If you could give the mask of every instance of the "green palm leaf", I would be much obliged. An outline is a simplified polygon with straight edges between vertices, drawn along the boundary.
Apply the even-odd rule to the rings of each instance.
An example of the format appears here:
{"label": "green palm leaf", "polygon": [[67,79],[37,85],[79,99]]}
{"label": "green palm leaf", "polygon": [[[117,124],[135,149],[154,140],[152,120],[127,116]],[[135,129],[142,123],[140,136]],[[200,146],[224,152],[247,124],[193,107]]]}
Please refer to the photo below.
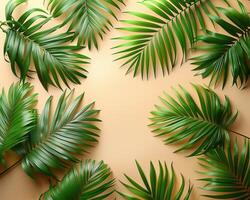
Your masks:
{"label": "green palm leaf", "polygon": [[204,43],[204,44],[198,46],[197,49],[203,51],[203,54],[194,58],[194,64],[199,65],[194,70],[199,71],[203,78],[211,76],[211,83],[216,84],[222,82],[224,87],[228,80],[229,74],[231,74],[233,84],[241,83],[239,85],[243,85],[247,82],[250,71],[250,17],[243,5],[239,2],[242,11],[238,11],[233,8],[219,8],[219,11],[225,15],[228,20],[224,20],[223,18],[216,16],[211,16],[211,19],[225,30],[227,34],[223,34],[209,31],[208,30],[206,35],[199,36],[198,40]]}
{"label": "green palm leaf", "polygon": [[39,198],[42,200],[97,200],[101,200],[106,199],[109,195],[113,193],[112,187],[115,180],[110,179],[111,172],[107,165],[102,162],[97,163],[91,160],[87,160],[80,163],[79,168],[75,167],[68,172],[64,177],[61,182],[60,182],[55,186],[50,189],[46,192]]}
{"label": "green palm leaf", "polygon": [[153,117],[150,119],[154,122],[150,125],[156,127],[154,131],[159,136],[170,136],[163,140],[167,144],[178,143],[182,146],[176,152],[188,149],[195,148],[195,151],[190,156],[200,155],[218,146],[223,146],[226,137],[230,132],[229,128],[238,116],[232,112],[230,101],[226,96],[224,104],[220,99],[219,96],[214,92],[211,89],[196,85],[193,85],[199,98],[199,106],[194,99],[184,88],[180,86],[181,93],[175,90],[177,100],[167,94],[166,93],[164,98],[160,98],[164,105],[162,106],[156,106],[156,111],[152,112]]}
{"label": "green palm leaf", "polygon": [[28,151],[22,162],[22,167],[27,174],[32,176],[33,172],[40,172],[50,176],[54,174],[50,171],[53,169],[63,169],[71,164],[79,161],[76,156],[86,152],[86,148],[90,146],[97,141],[98,134],[95,133],[99,129],[91,123],[101,121],[95,117],[100,111],[92,109],[94,102],[81,108],[81,103],[83,99],[83,94],[79,96],[70,103],[70,98],[72,98],[73,91],[68,95],[64,92],[60,98],[53,116],[51,116],[51,104],[52,98],[50,97],[46,103],[43,112],[40,117],[37,126],[36,131],[33,132],[31,136]]}
{"label": "green palm leaf", "polygon": [[239,149],[237,141],[233,143],[233,148],[231,148],[230,142],[228,139],[227,144],[225,149],[221,148],[214,149],[206,154],[206,156],[199,158],[201,166],[206,170],[201,173],[208,178],[200,179],[207,184],[202,188],[207,192],[213,192],[209,195],[203,195],[215,199],[227,199],[242,200],[246,200],[250,199],[250,147],[249,140],[245,139],[245,141],[242,149],[240,151]]}
{"label": "green palm leaf", "polygon": [[5,163],[4,155],[6,152],[16,147],[22,143],[27,140],[28,134],[34,127],[36,118],[36,111],[34,107],[37,101],[36,94],[31,94],[33,87],[26,83],[25,84],[21,83],[12,84],[9,90],[7,95],[4,90],[0,96],[0,163],[3,164]]}
{"label": "green palm leaf", "polygon": [[149,76],[151,69],[156,77],[157,71],[157,62],[161,67],[163,75],[167,72],[169,73],[171,69],[175,66],[177,58],[177,43],[179,43],[181,47],[183,56],[182,61],[187,57],[187,51],[189,47],[193,45],[199,29],[206,30],[206,25],[204,21],[204,13],[207,15],[216,11],[216,10],[213,4],[210,0],[161,0],[144,0],[141,4],[147,7],[153,14],[137,12],[126,12],[130,15],[137,18],[136,20],[122,20],[122,22],[127,25],[118,29],[131,33],[130,35],[123,36],[113,39],[118,39],[122,43],[113,48],[118,49],[114,54],[118,54],[120,56],[115,60],[125,60],[122,66],[128,66],[127,74],[128,73],[133,70],[134,72],[134,76],[136,76],[138,72],[141,73],[142,79],[145,75]]}
{"label": "green palm leaf", "polygon": [[154,165],[150,161],[150,177],[148,181],[147,177],[138,162],[136,162],[137,168],[144,186],[142,186],[131,178],[129,176],[125,175],[129,183],[129,184],[122,183],[126,188],[132,195],[127,194],[118,192],[124,199],[131,200],[142,200],[140,199],[147,200],[178,200],[182,199],[184,200],[188,200],[192,191],[192,188],[189,184],[188,191],[184,194],[185,186],[185,181],[183,176],[181,176],[181,184],[180,189],[176,187],[177,183],[176,176],[173,166],[172,164],[170,173],[165,162],[164,165],[159,161],[159,172],[158,177]]}
{"label": "green palm leaf", "polygon": [[79,77],[86,78],[86,72],[88,72],[80,65],[88,63],[88,58],[85,56],[75,52],[79,50],[83,47],[71,46],[64,43],[70,42],[73,38],[74,33],[69,33],[55,34],[55,31],[61,26],[55,26],[45,30],[40,29],[49,22],[51,18],[45,11],[37,8],[31,9],[22,14],[17,20],[13,18],[12,13],[18,5],[25,2],[25,0],[10,0],[6,7],[6,21],[5,25],[7,26],[6,34],[6,38],[4,46],[4,55],[7,55],[9,59],[13,73],[24,81],[26,78],[31,76],[32,70],[31,66],[33,63],[38,76],[45,89],[47,89],[49,84],[56,86],[61,88],[61,81],[69,87],[68,82],[71,82],[76,84],[80,84]]}
{"label": "green palm leaf", "polygon": [[68,31],[74,31],[74,34],[73,38],[77,38],[79,44],[77,45],[88,44],[89,49],[91,49],[93,45],[98,49],[98,38],[103,39],[103,35],[108,31],[110,26],[112,26],[112,23],[109,18],[112,17],[117,19],[114,11],[118,9],[119,10],[121,4],[124,4],[123,0],[48,0],[48,7],[50,11],[54,17],[58,17],[67,12],[67,16],[62,24],[64,25],[69,23],[70,25]]}

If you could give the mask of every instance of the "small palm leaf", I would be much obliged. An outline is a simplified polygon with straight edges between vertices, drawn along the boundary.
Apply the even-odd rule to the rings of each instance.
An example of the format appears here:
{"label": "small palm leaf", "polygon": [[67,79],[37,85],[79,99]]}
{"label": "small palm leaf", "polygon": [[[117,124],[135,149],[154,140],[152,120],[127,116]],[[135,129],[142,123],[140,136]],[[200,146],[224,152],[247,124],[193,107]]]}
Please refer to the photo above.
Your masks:
{"label": "small palm leaf", "polygon": [[184,194],[185,186],[185,181],[183,176],[181,174],[181,185],[179,189],[176,188],[177,181],[173,165],[171,165],[171,171],[170,173],[167,167],[165,162],[163,166],[159,161],[159,173],[158,177],[154,166],[151,161],[150,166],[150,180],[148,180],[143,170],[137,161],[136,163],[137,167],[144,186],[142,186],[131,178],[125,175],[130,184],[121,183],[133,194],[131,195],[123,193],[119,193],[124,199],[131,200],[142,200],[140,199],[147,200],[178,200],[182,199],[184,200],[188,200],[192,191],[192,188],[189,184],[188,191]]}
{"label": "small palm leaf", "polygon": [[169,0],[171,1],[163,0],[144,0],[141,4],[147,7],[153,14],[137,12],[128,12],[128,14],[139,19],[133,20],[122,20],[123,23],[128,25],[118,29],[126,31],[133,34],[115,38],[122,41],[121,44],[114,47],[120,49],[113,54],[118,54],[119,56],[116,60],[124,59],[125,61],[122,66],[128,66],[127,74],[128,73],[133,70],[135,77],[140,71],[142,78],[146,75],[149,76],[151,69],[156,77],[157,71],[157,63],[160,64],[163,75],[167,72],[169,73],[171,69],[175,66],[177,57],[177,42],[181,45],[184,60],[187,56],[187,51],[189,47],[193,45],[198,31],[200,27],[204,30],[207,28],[203,18],[204,13],[207,15],[216,10],[210,0]]}
{"label": "small palm leaf", "polygon": [[171,135],[163,141],[167,144],[184,142],[176,152],[192,148],[196,148],[194,152],[190,156],[200,155],[218,146],[223,146],[225,138],[229,133],[229,128],[235,120],[238,114],[233,114],[229,100],[226,96],[223,104],[217,94],[208,88],[196,85],[193,85],[199,98],[200,107],[194,99],[184,88],[180,86],[181,92],[175,91],[177,100],[165,93],[166,98],[160,98],[164,105],[165,106],[156,106],[156,111],[152,112],[153,117],[151,118],[153,122],[150,126],[156,126],[155,132],[160,136]]}
{"label": "small palm leaf", "polygon": [[83,98],[83,94],[79,96],[71,103],[69,102],[73,92],[66,96],[65,91],[60,98],[53,117],[51,115],[51,104],[52,98],[50,97],[47,101],[42,114],[41,115],[38,122],[37,129],[31,136],[28,152],[22,162],[22,167],[27,174],[32,176],[33,171],[40,172],[50,176],[53,175],[50,169],[61,169],[67,167],[68,165],[79,161],[75,156],[86,152],[86,148],[90,146],[97,141],[98,136],[95,132],[99,129],[91,123],[100,121],[95,117],[100,111],[92,109],[94,103],[92,103],[79,109],[81,103]]}
{"label": "small palm leaf", "polygon": [[216,23],[220,25],[228,34],[224,34],[208,31],[206,35],[199,36],[198,40],[206,44],[198,45],[197,49],[205,52],[201,55],[194,58],[194,64],[199,65],[194,70],[199,71],[203,78],[211,76],[211,83],[216,84],[222,82],[224,87],[228,80],[229,74],[231,74],[232,78],[232,83],[237,85],[239,82],[242,86],[247,82],[250,71],[250,17],[244,8],[244,6],[240,2],[241,10],[240,12],[233,8],[219,8],[219,11],[225,15],[229,20],[225,20],[220,17],[216,16],[211,16],[211,19]]}
{"label": "small palm leaf", "polygon": [[34,107],[37,101],[36,94],[31,94],[33,87],[26,83],[25,84],[21,83],[12,84],[9,90],[7,96],[3,89],[1,96],[0,97],[0,163],[5,163],[4,157],[4,153],[16,147],[26,140],[27,140],[27,134],[34,128],[36,117],[36,111]]}
{"label": "small palm leaf", "polygon": [[41,200],[98,200],[102,200],[106,199],[109,195],[113,193],[112,187],[115,180],[110,179],[111,172],[107,165],[102,162],[97,163],[91,160],[87,160],[80,163],[79,168],[75,167],[68,172],[64,177],[61,182],[59,182],[56,186],[51,188],[40,197]]}
{"label": "small palm leaf", "polygon": [[63,25],[70,23],[68,31],[74,31],[74,35],[73,38],[78,38],[78,45],[87,44],[90,50],[93,45],[98,49],[98,38],[103,39],[103,35],[109,30],[109,26],[112,26],[112,23],[109,18],[112,17],[117,19],[114,10],[117,9],[119,10],[121,4],[124,4],[123,0],[49,0],[48,7],[53,16],[56,17],[60,16],[63,14],[67,13],[67,16],[63,23]]}
{"label": "small palm leaf", "polygon": [[203,190],[214,193],[209,195],[203,195],[215,199],[223,199],[246,200],[250,200],[250,147],[249,140],[245,139],[243,149],[239,150],[237,139],[234,143],[232,151],[229,139],[227,142],[226,149],[218,148],[211,151],[206,154],[206,156],[199,158],[201,166],[206,170],[201,173],[208,178],[200,179],[207,183],[203,188]]}
{"label": "small palm leaf", "polygon": [[[49,84],[56,86],[61,88],[60,80],[69,87],[68,82],[71,82],[76,84],[80,84],[79,78],[81,77],[85,78],[87,71],[79,65],[87,63],[88,59],[86,56],[74,52],[83,48],[64,44],[73,40],[73,33],[53,34],[61,26],[55,26],[45,30],[40,29],[49,22],[51,18],[46,12],[40,9],[36,8],[26,11],[17,21],[11,16],[16,6],[26,1],[24,0],[10,0],[6,7],[6,17],[7,23],[6,38],[4,46],[4,55],[8,55],[9,60],[11,64],[11,68],[14,74],[19,77],[24,81],[26,77],[30,77],[32,70],[30,67],[34,62],[35,69],[40,80],[45,89],[47,89]],[[35,17],[31,15],[36,14]]]}

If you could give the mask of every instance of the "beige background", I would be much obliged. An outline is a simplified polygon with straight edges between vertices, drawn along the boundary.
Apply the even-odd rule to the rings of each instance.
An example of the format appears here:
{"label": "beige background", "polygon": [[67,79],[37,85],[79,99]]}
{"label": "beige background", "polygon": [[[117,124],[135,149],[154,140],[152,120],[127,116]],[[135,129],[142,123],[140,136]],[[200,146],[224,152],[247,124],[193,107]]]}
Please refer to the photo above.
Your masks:
{"label": "beige background", "polygon": [[[164,91],[171,93],[171,87],[176,87],[179,83],[193,92],[190,83],[197,83],[208,84],[208,80],[202,80],[201,77],[195,77],[191,69],[194,67],[188,62],[181,67],[177,66],[169,76],[163,77],[160,74],[157,79],[143,80],[140,77],[132,78],[131,74],[125,76],[125,69],[120,68],[120,62],[112,62],[114,59],[111,48],[116,43],[110,39],[121,34],[118,30],[112,30],[100,44],[99,51],[94,50],[90,52],[86,50],[83,51],[92,58],[91,63],[88,67],[89,72],[88,79],[82,81],[82,85],[75,86],[77,94],[86,91],[85,102],[96,101],[96,108],[101,109],[100,117],[103,121],[100,126],[101,130],[99,143],[89,151],[92,152],[84,158],[103,160],[111,167],[115,178],[125,181],[123,172],[133,177],[138,177],[134,160],[137,159],[145,169],[148,169],[150,160],[155,162],[159,160],[166,161],[168,165],[173,161],[177,174],[181,173],[195,185],[191,199],[207,199],[201,196],[201,191],[198,187],[202,185],[196,180],[201,177],[194,171],[199,169],[196,158],[185,158],[185,153],[173,154],[174,146],[165,146],[159,138],[155,138],[147,126],[150,122],[148,119],[150,110],[152,111],[154,104],[160,104],[158,96],[162,95]],[[39,195],[47,189],[47,180],[40,178],[33,180],[26,175],[19,166],[4,176],[0,177],[0,200],[33,200],[38,199]],[[235,87],[228,86],[223,91],[219,88],[215,89],[221,96],[228,95],[232,101],[233,105],[237,107],[239,112],[239,117],[233,129],[250,136],[250,113],[249,105],[250,93],[249,88],[244,90],[240,90]],[[50,95],[54,95],[54,104],[62,92],[58,89],[50,87],[48,92],[45,91],[36,77],[29,81],[35,86],[34,91],[39,93],[39,99],[38,108],[42,108],[46,100]],[[9,64],[5,62],[3,56],[0,56],[0,88],[8,88],[10,84],[18,80],[11,72]],[[128,0],[126,10],[142,10],[134,0]],[[4,21],[4,6],[8,0],[1,0],[0,11],[0,19]],[[42,0],[37,1],[30,1],[29,7],[42,5]],[[0,53],[2,50],[5,36],[1,31],[0,36]],[[122,191],[125,190],[117,180],[117,188]],[[23,12],[26,7],[21,7],[18,11],[17,15]],[[121,15],[120,19],[127,16]],[[116,28],[120,23],[115,23]],[[246,0],[242,1],[247,4]]]}

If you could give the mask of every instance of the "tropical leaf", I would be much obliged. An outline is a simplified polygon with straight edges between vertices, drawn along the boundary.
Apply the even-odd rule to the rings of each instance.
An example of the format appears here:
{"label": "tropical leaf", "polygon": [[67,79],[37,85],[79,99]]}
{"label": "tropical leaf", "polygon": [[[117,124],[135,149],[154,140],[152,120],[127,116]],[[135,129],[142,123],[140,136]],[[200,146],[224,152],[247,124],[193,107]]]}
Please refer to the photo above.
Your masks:
{"label": "tropical leaf", "polygon": [[22,83],[11,84],[7,95],[4,90],[3,90],[0,96],[0,163],[3,164],[5,163],[4,154],[8,151],[16,147],[22,143],[27,140],[28,134],[34,127],[36,118],[36,111],[34,107],[37,101],[36,94],[30,94],[33,88],[27,83],[24,84]]}
{"label": "tropical leaf", "polygon": [[176,152],[193,148],[196,148],[190,156],[200,155],[219,146],[223,146],[226,137],[230,131],[229,127],[233,124],[237,116],[237,113],[233,113],[230,101],[227,96],[224,103],[222,102],[217,94],[208,88],[197,85],[193,85],[199,98],[199,106],[192,96],[180,85],[180,92],[175,90],[177,100],[167,94],[166,93],[164,98],[160,98],[164,106],[156,106],[156,111],[152,112],[153,117],[150,119],[154,122],[150,125],[156,127],[154,131],[159,136],[170,136],[163,140],[166,144],[179,143],[181,146]]}
{"label": "tropical leaf", "polygon": [[206,156],[199,158],[201,166],[205,169],[201,173],[207,177],[200,180],[203,181],[207,184],[202,188],[207,192],[212,192],[208,196],[207,194],[203,195],[214,199],[227,199],[242,200],[246,200],[250,199],[250,147],[249,140],[245,139],[245,141],[242,149],[240,151],[237,141],[233,141],[233,148],[231,148],[230,140],[227,140],[227,144],[225,148],[218,148],[211,151],[206,154]]}
{"label": "tropical leaf", "polygon": [[177,61],[177,53],[178,43],[180,44],[183,56],[182,61],[186,59],[188,48],[194,44],[197,33],[201,27],[204,31],[206,28],[206,24],[204,18],[204,13],[207,15],[216,12],[215,6],[213,4],[210,0],[161,0],[144,0],[141,4],[149,9],[150,12],[127,12],[130,16],[138,18],[135,20],[122,20],[124,26],[119,30],[123,30],[129,33],[129,35],[118,37],[113,39],[118,39],[122,43],[113,48],[118,49],[114,54],[119,54],[117,60],[125,60],[122,66],[128,66],[127,74],[128,73],[133,70],[134,72],[134,76],[136,76],[138,72],[141,73],[142,79],[146,74],[147,78],[152,70],[156,78],[157,72],[157,66],[158,62],[164,76],[167,71],[169,73],[175,65]]}
{"label": "tropical leaf", "polygon": [[64,92],[60,98],[53,116],[51,116],[51,104],[52,98],[50,97],[46,103],[43,112],[40,117],[37,126],[36,131],[33,132],[31,136],[28,151],[22,162],[22,166],[24,170],[28,175],[32,176],[33,172],[39,172],[49,176],[53,176],[52,169],[62,169],[69,166],[71,164],[79,161],[76,156],[86,152],[86,148],[93,145],[97,140],[98,134],[95,132],[99,130],[92,122],[101,121],[95,117],[100,111],[92,109],[94,102],[81,108],[81,103],[83,99],[83,93],[70,103],[70,98],[72,98],[73,91],[68,95]]}
{"label": "tropical leaf", "polygon": [[150,161],[150,177],[148,181],[147,177],[138,162],[136,162],[137,168],[144,186],[142,186],[131,178],[125,174],[125,176],[130,184],[122,183],[125,187],[132,195],[118,192],[124,199],[131,200],[142,200],[140,199],[147,200],[178,200],[182,199],[184,200],[188,200],[192,191],[192,187],[189,185],[186,193],[184,192],[185,188],[185,181],[183,176],[181,174],[181,186],[177,190],[177,182],[175,172],[172,164],[170,173],[165,162],[164,165],[159,161],[159,174],[157,175],[154,165]]}
{"label": "tropical leaf", "polygon": [[64,43],[70,42],[73,38],[74,33],[69,32],[67,33],[55,34],[56,30],[60,27],[59,25],[45,30],[40,29],[52,19],[46,12],[38,8],[31,9],[25,12],[17,20],[13,18],[12,13],[18,5],[25,2],[25,0],[10,0],[6,6],[6,21],[5,25],[7,26],[6,33],[6,38],[4,46],[4,55],[8,56],[12,71],[16,76],[20,76],[20,79],[24,81],[26,77],[30,77],[33,70],[30,65],[34,64],[38,76],[44,88],[47,89],[49,84],[56,86],[61,88],[61,81],[69,87],[68,82],[71,82],[75,84],[80,84],[80,77],[86,78],[86,73],[87,71],[80,65],[88,63],[88,58],[85,56],[75,52],[83,48],[80,46],[71,46]]}
{"label": "tropical leaf", "polygon": [[215,84],[215,85],[222,82],[224,87],[228,80],[228,76],[232,76],[232,84],[238,85],[239,82],[242,87],[247,82],[250,72],[250,17],[242,3],[238,1],[242,11],[237,11],[236,9],[228,7],[229,8],[219,8],[219,10],[228,20],[223,19],[222,17],[216,16],[211,16],[211,18],[215,23],[219,25],[225,30],[226,34],[216,33],[218,32],[207,31],[207,34],[198,37],[198,41],[199,41],[205,44],[200,45],[196,48],[204,53],[194,58],[193,64],[198,65],[194,70],[199,71],[203,78],[211,76],[211,83]]}
{"label": "tropical leaf", "polygon": [[103,39],[103,35],[108,31],[110,26],[112,27],[112,22],[110,21],[110,17],[117,19],[115,14],[115,10],[120,10],[121,4],[124,4],[123,0],[48,0],[48,7],[50,11],[54,17],[58,17],[66,13],[68,13],[63,23],[63,25],[70,23],[68,31],[74,31],[74,35],[73,38],[78,40],[78,45],[87,44],[90,50],[93,46],[98,49],[98,38]]}
{"label": "tropical leaf", "polygon": [[109,195],[113,193],[112,187],[115,180],[110,179],[111,172],[107,165],[102,162],[97,163],[92,160],[87,160],[80,163],[79,168],[75,167],[68,172],[64,177],[61,182],[60,182],[55,186],[50,189],[46,192],[39,198],[42,200],[97,200],[101,200],[106,199]]}

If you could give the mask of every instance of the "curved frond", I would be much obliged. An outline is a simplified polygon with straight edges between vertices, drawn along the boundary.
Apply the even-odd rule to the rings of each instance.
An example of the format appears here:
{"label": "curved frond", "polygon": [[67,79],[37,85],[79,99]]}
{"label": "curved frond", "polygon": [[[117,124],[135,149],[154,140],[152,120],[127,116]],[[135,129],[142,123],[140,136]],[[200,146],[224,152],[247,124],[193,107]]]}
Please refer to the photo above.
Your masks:
{"label": "curved frond", "polygon": [[45,30],[40,29],[49,22],[51,18],[46,12],[38,8],[30,9],[20,16],[17,20],[12,17],[12,14],[17,5],[18,5],[26,1],[24,0],[13,0],[8,3],[6,7],[6,16],[7,24],[6,37],[4,47],[4,55],[8,56],[12,71],[16,76],[20,76],[20,79],[24,81],[28,77],[32,76],[33,69],[31,67],[34,63],[35,70],[44,88],[47,89],[50,84],[61,88],[61,81],[69,87],[68,83],[71,82],[75,84],[80,84],[79,78],[85,78],[87,71],[80,65],[88,63],[88,57],[75,52],[83,48],[69,45],[65,43],[72,41],[74,33],[69,32],[60,34],[55,34],[55,31],[61,26],[55,26]]}
{"label": "curved frond", "polygon": [[175,172],[172,164],[171,167],[171,172],[167,167],[166,163],[163,164],[159,161],[159,171],[158,176],[154,166],[150,161],[150,174],[148,179],[138,162],[136,162],[137,168],[141,179],[144,185],[143,186],[128,176],[126,174],[125,176],[130,184],[122,183],[125,187],[131,194],[119,193],[124,199],[131,200],[142,200],[140,199],[149,200],[179,200],[181,199],[186,200],[190,199],[190,195],[192,191],[192,188],[189,184],[188,189],[185,186],[186,184],[183,176],[181,174],[181,186],[177,189],[177,182]]}
{"label": "curved frond", "polygon": [[92,146],[93,143],[97,142],[98,133],[95,132],[99,130],[93,123],[101,121],[95,117],[99,112],[98,110],[94,110],[93,107],[94,103],[81,107],[81,103],[83,99],[83,94],[79,96],[70,103],[70,98],[72,98],[72,91],[68,96],[64,91],[59,100],[53,116],[51,114],[51,104],[52,98],[50,97],[46,103],[43,112],[39,118],[36,130],[31,135],[28,151],[22,162],[22,167],[27,174],[32,176],[33,172],[39,172],[51,176],[53,175],[51,169],[63,169],[71,164],[79,161],[75,155],[80,155],[86,152],[86,148]]}
{"label": "curved frond", "polygon": [[186,59],[188,48],[193,45],[199,29],[201,28],[205,31],[206,27],[204,19],[204,13],[207,15],[216,12],[216,10],[213,4],[210,0],[161,0],[144,0],[141,4],[149,9],[150,12],[127,12],[130,16],[138,18],[135,20],[121,20],[125,25],[119,29],[128,32],[129,35],[119,37],[113,39],[118,39],[122,43],[113,48],[118,49],[114,54],[118,54],[120,56],[115,60],[124,60],[123,66],[128,66],[127,73],[134,70],[134,76],[136,76],[139,72],[143,78],[145,74],[148,78],[150,71],[153,71],[155,77],[157,74],[157,66],[160,65],[163,75],[170,72],[176,63],[177,57],[177,53],[178,43],[181,47],[183,56],[182,61]]}
{"label": "curved frond", "polygon": [[4,90],[3,90],[0,96],[0,164],[5,162],[4,158],[4,154],[8,151],[18,146],[23,142],[27,140],[28,134],[34,127],[36,119],[36,111],[34,107],[37,101],[36,94],[31,94],[33,88],[27,83],[24,84],[22,83],[11,84],[7,95]]}
{"label": "curved frond", "polygon": [[218,148],[211,151],[206,154],[206,156],[199,158],[200,164],[205,170],[200,173],[207,177],[200,180],[203,181],[207,184],[202,188],[206,192],[210,192],[212,193],[203,195],[215,199],[227,199],[242,200],[246,200],[250,199],[250,147],[249,140],[245,139],[245,141],[242,149],[240,149],[238,143],[234,141],[233,148],[232,148],[229,139],[225,148]]}
{"label": "curved frond", "polygon": [[229,128],[233,123],[237,117],[237,113],[234,114],[232,110],[230,101],[226,96],[224,104],[220,99],[218,95],[210,89],[198,85],[194,85],[195,90],[199,98],[199,106],[192,96],[180,85],[180,92],[175,90],[176,96],[176,100],[167,94],[161,99],[163,106],[156,106],[156,110],[152,112],[153,117],[150,119],[154,122],[150,125],[156,127],[154,131],[159,136],[169,136],[163,141],[167,144],[178,143],[182,146],[176,152],[188,149],[195,148],[195,151],[190,156],[200,155],[218,146],[223,146],[226,137],[229,133]]}
{"label": "curved frond", "polygon": [[105,164],[102,161],[98,163],[92,160],[87,160],[80,163],[79,167],[75,167],[68,172],[64,177],[61,182],[60,182],[55,186],[50,189],[46,192],[39,198],[42,200],[98,200],[102,200],[106,199],[109,195],[113,193],[112,187],[114,182],[114,180],[110,178],[111,172],[110,168]]}
{"label": "curved frond", "polygon": [[203,51],[201,55],[194,58],[194,64],[199,66],[193,70],[201,72],[198,73],[202,75],[203,79],[211,75],[211,83],[216,84],[223,82],[223,88],[228,81],[228,77],[231,76],[232,78],[232,84],[236,84],[236,86],[239,82],[241,86],[247,82],[250,72],[250,17],[244,8],[244,7],[240,2],[241,11],[237,11],[236,9],[228,7],[229,8],[219,8],[219,10],[225,17],[226,15],[227,20],[217,16],[211,16],[212,20],[223,28],[227,34],[223,34],[209,31],[208,30],[206,35],[199,36],[197,40],[205,43],[201,45],[198,45],[197,49]]}
{"label": "curved frond", "polygon": [[98,49],[98,38],[103,39],[103,35],[108,31],[109,31],[109,27],[112,27],[112,23],[110,17],[117,19],[115,14],[115,10],[120,10],[121,4],[124,4],[123,0],[48,0],[48,7],[53,16],[56,17],[60,16],[66,13],[67,15],[62,25],[70,24],[68,31],[73,31],[74,33],[73,38],[77,38],[78,42],[78,45],[82,45],[87,44],[90,50],[93,46]]}

